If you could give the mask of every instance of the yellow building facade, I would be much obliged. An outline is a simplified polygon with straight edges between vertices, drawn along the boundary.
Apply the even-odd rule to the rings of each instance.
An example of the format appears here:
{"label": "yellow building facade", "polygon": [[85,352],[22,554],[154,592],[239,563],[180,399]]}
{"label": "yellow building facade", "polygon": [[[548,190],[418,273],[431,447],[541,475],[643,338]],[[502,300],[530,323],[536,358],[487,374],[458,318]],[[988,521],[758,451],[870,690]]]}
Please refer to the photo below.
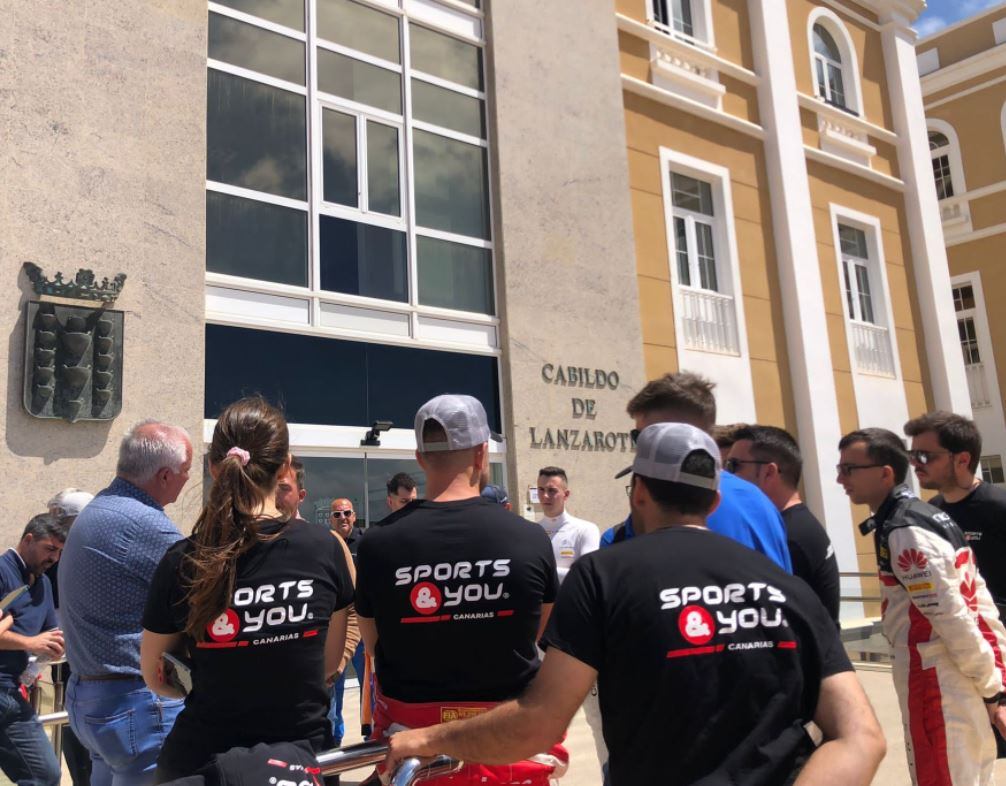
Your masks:
{"label": "yellow building facade", "polygon": [[684,368],[699,372],[716,381],[720,424],[741,421],[783,425],[799,439],[805,458],[804,496],[827,526],[844,572],[873,569],[873,545],[852,526],[867,513],[852,508],[834,478],[839,436],[858,427],[882,426],[900,433],[905,420],[935,406],[971,412],[951,301],[950,284],[929,155],[911,24],[923,7],[923,2],[824,0],[616,0],[645,365],[649,377]]}
{"label": "yellow building facade", "polygon": [[1006,446],[1002,393],[1006,380],[1001,359],[1006,340],[1006,316],[999,305],[1006,294],[1006,268],[1002,263],[1006,245],[1006,6],[1000,5],[920,41],[916,47],[926,114],[927,134],[951,277],[951,293],[974,417],[983,435],[982,473],[989,482],[1003,483]]}

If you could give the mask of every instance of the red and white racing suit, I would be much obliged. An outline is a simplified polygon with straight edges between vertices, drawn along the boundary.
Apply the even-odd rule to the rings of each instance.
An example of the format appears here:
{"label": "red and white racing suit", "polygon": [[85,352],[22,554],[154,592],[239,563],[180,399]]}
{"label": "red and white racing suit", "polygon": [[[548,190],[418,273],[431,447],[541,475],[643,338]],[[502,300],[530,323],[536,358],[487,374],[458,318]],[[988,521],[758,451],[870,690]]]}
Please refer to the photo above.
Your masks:
{"label": "red and white racing suit", "polygon": [[[568,752],[560,743],[555,743],[548,751],[509,765],[466,764],[457,773],[422,781],[423,786],[548,786],[552,780],[561,777],[566,771],[569,759]],[[379,740],[396,732],[411,728],[420,728],[455,720],[460,720],[481,714],[496,706],[497,702],[444,702],[412,703],[400,702],[382,695],[379,686],[374,709],[374,733],[372,739]],[[377,771],[384,772],[380,765]]]}
{"label": "red and white racing suit", "polygon": [[907,486],[898,486],[873,517],[881,587],[883,630],[894,651],[894,679],[901,709],[910,770],[914,786],[983,786],[992,784],[996,747],[984,700],[1004,690],[1006,632],[960,529],[947,514],[915,497]]}

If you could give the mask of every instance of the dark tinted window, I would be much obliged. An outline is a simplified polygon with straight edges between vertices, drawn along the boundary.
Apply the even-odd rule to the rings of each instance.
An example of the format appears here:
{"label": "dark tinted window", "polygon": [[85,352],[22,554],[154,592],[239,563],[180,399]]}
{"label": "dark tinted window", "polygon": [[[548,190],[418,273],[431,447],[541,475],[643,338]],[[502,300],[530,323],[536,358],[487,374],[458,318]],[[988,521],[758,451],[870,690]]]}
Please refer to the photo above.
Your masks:
{"label": "dark tinted window", "polygon": [[209,191],[207,191],[206,262],[209,271],[287,284],[306,286],[308,282],[307,273],[307,212]]}
{"label": "dark tinted window", "polygon": [[367,120],[368,191],[368,206],[370,210],[396,216],[401,216],[400,193],[399,149],[398,129],[383,124]]}
{"label": "dark tinted window", "polygon": [[328,50],[319,48],[317,54],[318,80],[318,89],[331,94],[397,114],[402,114],[401,78],[398,73]]}
{"label": "dark tinted window", "polygon": [[355,116],[326,109],[323,112],[323,188],[325,200],[358,208],[359,187],[358,182],[356,120]]}
{"label": "dark tinted window", "polygon": [[485,148],[416,129],[413,134],[414,153],[416,221],[419,225],[454,233],[481,238],[489,238],[488,185],[485,152]]}
{"label": "dark tinted window", "polygon": [[209,13],[208,57],[302,85],[305,81],[305,44],[292,39],[219,14]]}
{"label": "dark tinted window", "polygon": [[258,17],[266,20],[302,31],[304,30],[304,0],[217,0],[220,4]]}
{"label": "dark tinted window", "polygon": [[411,64],[414,69],[474,89],[482,90],[482,54],[480,48],[447,35],[416,25],[410,25],[410,34]]}
{"label": "dark tinted window", "polygon": [[484,403],[493,431],[501,430],[497,363],[494,357],[383,345],[208,324],[206,330],[206,384],[205,417],[214,419],[226,405],[243,396],[258,392],[284,408],[289,422],[369,427],[374,419],[389,419],[398,427],[411,428],[416,411],[429,398],[448,391],[471,394]]}
{"label": "dark tinted window", "polygon": [[408,299],[406,241],[406,233],[398,231],[323,215],[320,220],[321,289],[403,302]]}
{"label": "dark tinted window", "polygon": [[493,314],[493,298],[491,252],[486,249],[420,236],[417,240],[418,258],[419,300],[420,304]]}
{"label": "dark tinted window", "polygon": [[399,23],[396,17],[349,0],[317,0],[318,36],[342,45],[396,63],[400,63]]}
{"label": "dark tinted window", "polygon": [[305,98],[290,92],[209,68],[208,75],[207,153],[207,179],[298,199],[306,199],[306,141]]}
{"label": "dark tinted window", "polygon": [[485,132],[481,100],[468,96],[416,79],[412,79],[412,98],[413,116],[417,119],[477,137],[485,137]]}

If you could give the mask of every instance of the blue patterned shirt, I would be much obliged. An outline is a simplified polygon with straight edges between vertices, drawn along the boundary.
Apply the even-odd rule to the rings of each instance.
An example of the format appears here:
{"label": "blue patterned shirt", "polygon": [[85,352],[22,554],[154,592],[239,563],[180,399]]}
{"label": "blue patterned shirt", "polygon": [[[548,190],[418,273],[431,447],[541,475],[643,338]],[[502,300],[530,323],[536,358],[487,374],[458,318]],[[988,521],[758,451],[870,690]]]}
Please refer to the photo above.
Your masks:
{"label": "blue patterned shirt", "polygon": [[83,676],[95,676],[112,673],[140,675],[139,649],[142,631],[141,620],[152,576],[166,550],[183,536],[150,495],[123,479],[117,478],[86,507],[74,522],[64,547],[58,575],[61,619],[68,659],[73,672]]}

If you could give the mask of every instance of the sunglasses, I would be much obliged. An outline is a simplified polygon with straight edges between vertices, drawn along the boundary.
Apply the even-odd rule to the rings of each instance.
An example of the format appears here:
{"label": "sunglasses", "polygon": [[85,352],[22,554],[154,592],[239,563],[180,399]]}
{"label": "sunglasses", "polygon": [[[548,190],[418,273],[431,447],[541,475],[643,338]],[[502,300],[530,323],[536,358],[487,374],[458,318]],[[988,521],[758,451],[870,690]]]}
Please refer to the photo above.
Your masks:
{"label": "sunglasses", "polygon": [[761,460],[743,460],[735,458],[728,458],[723,464],[724,469],[735,474],[741,465],[747,464],[758,465],[765,465],[773,463],[773,462]]}
{"label": "sunglasses", "polygon": [[854,471],[862,469],[881,467],[886,466],[883,464],[879,464],[875,463],[871,464],[863,464],[841,463],[836,466],[836,470],[839,475],[844,477],[848,477],[852,475]]}
{"label": "sunglasses", "polygon": [[355,515],[355,511],[351,510],[343,510],[339,511],[332,511],[331,516],[335,518],[349,518]]}
{"label": "sunglasses", "polygon": [[909,457],[911,461],[924,466],[931,462],[935,456],[944,455],[954,455],[953,451],[928,451],[916,449],[909,451]]}

